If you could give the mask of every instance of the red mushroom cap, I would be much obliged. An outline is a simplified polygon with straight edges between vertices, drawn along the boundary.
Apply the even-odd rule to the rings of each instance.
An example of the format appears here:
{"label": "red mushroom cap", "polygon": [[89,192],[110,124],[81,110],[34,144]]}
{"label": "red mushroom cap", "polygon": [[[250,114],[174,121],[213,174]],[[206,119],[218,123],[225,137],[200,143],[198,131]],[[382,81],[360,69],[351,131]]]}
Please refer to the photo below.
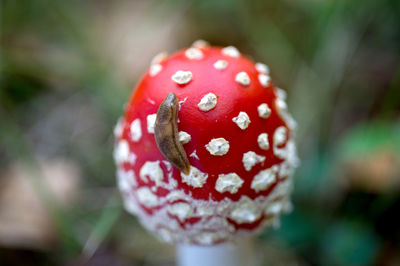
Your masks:
{"label": "red mushroom cap", "polygon": [[[139,217],[143,225],[165,241],[209,245],[233,239],[236,235],[253,234],[269,224],[277,224],[280,213],[288,211],[291,207],[289,198],[292,187],[291,175],[298,162],[293,136],[295,123],[287,110],[284,92],[274,86],[270,80],[268,66],[252,62],[233,47],[220,48],[198,43],[192,47],[178,52],[168,57],[162,53],[153,60],[149,70],[141,79],[126,107],[125,113],[115,129],[116,143],[115,158],[118,169],[118,184],[123,196],[126,209]],[[154,128],[159,106],[170,93],[174,93],[179,102],[177,127],[180,141],[190,165],[190,172],[186,174],[175,167],[160,152],[155,139]],[[168,149],[165,153],[174,153]]]}

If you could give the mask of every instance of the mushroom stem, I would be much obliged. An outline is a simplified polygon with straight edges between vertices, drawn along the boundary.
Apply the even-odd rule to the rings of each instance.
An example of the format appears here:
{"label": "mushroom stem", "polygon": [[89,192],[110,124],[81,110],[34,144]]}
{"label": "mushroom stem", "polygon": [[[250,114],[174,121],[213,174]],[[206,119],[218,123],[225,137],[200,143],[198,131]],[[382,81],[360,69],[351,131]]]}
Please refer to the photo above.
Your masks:
{"label": "mushroom stem", "polygon": [[169,93],[168,95],[160,105],[158,109],[156,118],[154,131],[155,139],[157,145],[161,153],[170,163],[181,171],[185,174],[189,174],[190,170],[190,164],[188,160],[187,156],[183,147],[179,140],[177,123],[178,113],[178,99],[174,93]]}
{"label": "mushroom stem", "polygon": [[250,265],[252,266],[256,265],[253,254],[251,254],[253,251],[250,243],[249,247],[248,240],[241,243],[226,243],[217,245],[207,246],[185,245],[177,245],[177,266],[226,266],[224,265],[235,266]]}

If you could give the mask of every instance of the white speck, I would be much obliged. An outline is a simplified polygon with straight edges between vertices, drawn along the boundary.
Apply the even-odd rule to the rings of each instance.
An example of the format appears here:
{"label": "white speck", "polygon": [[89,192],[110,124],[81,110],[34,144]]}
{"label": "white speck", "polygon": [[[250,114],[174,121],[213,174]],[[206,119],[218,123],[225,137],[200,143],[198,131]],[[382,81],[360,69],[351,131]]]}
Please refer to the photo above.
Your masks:
{"label": "white speck", "polygon": [[115,149],[114,150],[114,159],[117,163],[121,163],[125,162],[129,160],[129,152],[130,154],[129,146],[128,142],[126,140],[123,140],[119,141]]}
{"label": "white speck", "polygon": [[259,74],[258,77],[258,79],[260,83],[263,87],[268,87],[270,83],[270,77],[268,75],[264,74]]}
{"label": "white speck", "polygon": [[240,52],[239,51],[236,47],[232,46],[229,46],[222,49],[222,54],[228,56],[232,57],[237,58],[240,56]]}
{"label": "white speck", "polygon": [[122,122],[122,118],[119,118],[117,123],[115,127],[114,126],[114,131],[113,131],[115,139],[116,138],[120,138],[122,135],[123,131]]}
{"label": "white speck", "polygon": [[297,165],[298,164],[298,160],[296,155],[295,154],[295,147],[293,142],[289,141],[286,143],[285,147],[277,147],[282,145],[285,143],[287,139],[286,134],[287,134],[287,130],[285,127],[281,126],[282,127],[278,127],[274,133],[273,140],[274,144],[273,145],[273,149],[274,153],[278,158],[290,160],[293,164],[293,165]]}
{"label": "white speck", "polygon": [[168,173],[168,183],[170,186],[171,187],[167,189],[176,189],[178,185],[178,183],[176,179],[174,178],[173,177],[173,173],[174,172],[170,171]]}
{"label": "white speck", "polygon": [[155,105],[155,101],[150,98],[147,98],[147,100],[150,104]]}
{"label": "white speck", "polygon": [[257,140],[259,147],[264,150],[268,150],[269,148],[268,134],[266,133],[262,133],[258,136]]}
{"label": "white speck", "polygon": [[154,134],[154,128],[157,114],[152,114],[147,116],[147,129],[148,133],[153,134]]}
{"label": "white speck", "polygon": [[287,130],[285,127],[281,126],[275,130],[273,137],[274,146],[279,146],[284,144],[286,140],[286,136]]}
{"label": "white speck", "polygon": [[229,147],[229,142],[223,138],[214,138],[216,139],[212,139],[209,143],[205,145],[206,149],[210,152],[211,155],[220,156],[224,155],[229,151],[230,145]]}
{"label": "white speck", "polygon": [[198,160],[199,160],[199,158],[196,152],[196,150],[194,150],[189,156],[194,158]]}
{"label": "white speck", "polygon": [[260,117],[265,119],[269,117],[271,113],[271,109],[269,107],[266,103],[261,103],[263,104],[260,104],[257,108],[259,116]]}
{"label": "white speck", "polygon": [[132,152],[131,151],[128,158],[128,162],[133,165],[135,164],[137,158],[136,154],[135,154]]}
{"label": "white speck", "polygon": [[184,99],[178,102],[179,108],[179,112],[181,108],[181,107],[186,101],[188,97],[185,97]]}
{"label": "white speck", "polygon": [[185,71],[179,70],[173,75],[172,75],[171,79],[175,82],[179,84],[185,84],[191,81],[192,79],[192,72],[188,71]]}
{"label": "white speck", "polygon": [[228,66],[228,62],[225,60],[217,60],[213,65],[215,69],[219,70],[223,70],[224,69]]}
{"label": "white speck", "polygon": [[189,201],[193,198],[188,197],[182,190],[173,190],[169,192],[165,199],[166,199],[168,203],[170,203],[180,201]]}
{"label": "white speck", "polygon": [[287,152],[288,154],[287,159],[289,164],[292,169],[293,170],[299,166],[300,164],[300,160],[297,156],[296,146],[294,141],[295,140],[291,139],[287,141],[286,146]]}
{"label": "white speck", "polygon": [[281,98],[277,98],[275,103],[278,110],[287,110],[287,106],[286,102],[282,99]]}
{"label": "white speck", "polygon": [[236,193],[238,190],[242,185],[244,181],[235,173],[230,173],[228,174],[219,174],[218,177],[215,187],[215,189],[221,193],[228,191],[232,194]]}
{"label": "white speck", "polygon": [[266,74],[268,75],[270,72],[269,68],[266,64],[260,63],[259,62],[255,64],[255,67],[257,71],[261,73]]}
{"label": "white speck", "polygon": [[284,177],[288,177],[292,176],[294,168],[290,163],[286,162],[285,162],[281,164],[279,171],[279,176],[283,178]]}
{"label": "white speck", "polygon": [[207,41],[203,40],[199,39],[201,40],[195,40],[197,41],[193,42],[192,47],[204,48],[209,46],[209,43]]}
{"label": "white speck", "polygon": [[138,201],[142,204],[147,207],[153,207],[157,205],[158,205],[158,199],[156,195],[154,195],[148,187],[142,187],[138,189],[136,193],[137,195]]}
{"label": "white speck", "polygon": [[255,175],[253,180],[251,184],[251,188],[257,192],[268,189],[276,180],[277,167],[275,166],[272,167],[268,169],[262,170],[256,175]]}
{"label": "white speck", "polygon": [[200,216],[204,217],[213,215],[215,212],[215,208],[212,207],[206,203],[201,205],[200,204],[197,208],[197,212],[195,213],[199,216]]}
{"label": "white speck", "polygon": [[218,205],[217,207],[216,205],[216,213],[222,213],[229,209],[230,206],[231,208],[232,201],[220,201]]}
{"label": "white speck", "polygon": [[286,90],[285,92],[283,89],[277,87],[275,90],[278,98],[283,99],[281,100],[285,100],[287,96]]}
{"label": "white speck", "polygon": [[243,72],[240,72],[236,75],[235,80],[237,82],[245,86],[249,85],[250,83],[250,78],[246,72],[242,71]]}
{"label": "white speck", "polygon": [[248,127],[251,121],[250,121],[249,117],[246,112],[239,112],[238,116],[233,118],[232,121],[238,125],[238,127],[244,130]]}
{"label": "white speck", "polygon": [[168,53],[166,52],[161,52],[154,56],[152,60],[151,61],[151,65],[159,64],[160,63],[168,57]]}
{"label": "white speck", "polygon": [[142,133],[140,119],[138,118],[131,123],[130,127],[131,137],[132,141],[137,142],[139,141],[142,136]]}
{"label": "white speck", "polygon": [[131,188],[137,185],[135,178],[135,175],[133,171],[131,169],[130,171],[118,170],[117,175],[117,184],[119,189],[123,192],[129,192],[133,189]]}
{"label": "white speck", "polygon": [[245,153],[244,152],[242,160],[244,167],[247,170],[245,171],[250,171],[254,165],[255,165],[258,163],[262,163],[265,161],[266,157],[264,156],[258,155],[254,152],[252,151],[250,151]]}
{"label": "white speck", "polygon": [[277,216],[278,215],[283,211],[284,204],[283,203],[279,201],[280,202],[271,202],[269,206],[265,209],[264,213],[267,215]]}
{"label": "white speck", "polygon": [[261,210],[258,208],[257,203],[253,202],[252,200],[245,196],[241,198],[241,199],[237,204],[237,206],[233,209],[229,215],[229,217],[239,224],[248,223],[252,223],[254,222],[261,217]]}
{"label": "white speck", "polygon": [[293,184],[292,180],[293,179],[287,178],[284,180],[279,182],[272,192],[273,198],[277,199],[281,198],[286,197],[290,194],[293,189]]}
{"label": "white speck", "polygon": [[136,199],[133,198],[133,196],[123,196],[124,201],[123,203],[124,207],[128,213],[132,214],[133,215],[138,215],[139,213],[139,207],[137,203]]}
{"label": "white speck", "polygon": [[201,100],[198,104],[199,109],[203,111],[208,111],[212,109],[216,106],[217,102],[217,97],[216,95],[212,93],[209,93],[204,96],[203,96]]}
{"label": "white speck", "polygon": [[151,65],[150,68],[149,73],[151,77],[152,75],[152,77],[156,75],[162,70],[162,66],[159,64],[153,64],[155,65]]}
{"label": "white speck", "polygon": [[188,204],[183,202],[179,202],[168,206],[168,212],[172,215],[176,216],[182,223],[185,219],[190,218],[193,212],[192,207]]}
{"label": "white speck", "polygon": [[182,172],[181,171],[182,182],[186,183],[191,186],[197,188],[202,187],[206,181],[208,177],[208,174],[201,172],[200,170],[193,166],[192,167],[191,165],[189,174],[187,175]]}
{"label": "white speck", "polygon": [[169,162],[165,160],[162,161],[165,166],[166,166],[167,170],[167,171],[171,171],[172,169],[172,164]]}
{"label": "white speck", "polygon": [[297,124],[296,122],[290,114],[288,110],[286,102],[281,98],[280,99],[279,95],[278,93],[278,98],[276,99],[275,104],[277,111],[279,115],[289,128],[294,130],[297,126]]}
{"label": "white speck", "polygon": [[199,60],[203,58],[203,54],[201,50],[197,48],[191,47],[192,48],[188,48],[185,52],[185,56],[189,59],[195,60]]}
{"label": "white speck", "polygon": [[161,185],[162,182],[164,177],[163,172],[160,166],[160,161],[148,161],[141,167],[140,172],[140,177],[144,182],[148,182],[147,178],[146,177],[150,180],[155,182],[156,187],[157,186]]}
{"label": "white speck", "polygon": [[188,143],[191,139],[191,137],[187,132],[181,131],[179,133],[179,139],[180,143],[184,144]]}

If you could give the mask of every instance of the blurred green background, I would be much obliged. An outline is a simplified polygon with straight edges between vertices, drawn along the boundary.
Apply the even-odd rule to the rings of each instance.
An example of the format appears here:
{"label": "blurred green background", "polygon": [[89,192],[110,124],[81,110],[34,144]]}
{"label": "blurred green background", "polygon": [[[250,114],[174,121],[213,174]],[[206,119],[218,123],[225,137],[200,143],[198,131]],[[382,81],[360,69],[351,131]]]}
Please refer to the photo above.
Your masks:
{"label": "blurred green background", "polygon": [[172,52],[187,46],[197,39],[204,39],[215,45],[233,45],[253,58],[269,65],[273,82],[288,92],[289,108],[299,124],[297,138],[301,165],[295,174],[294,211],[282,218],[280,230],[269,229],[255,241],[256,259],[261,265],[400,265],[400,4],[399,0],[297,0],[272,1],[225,0],[119,1],[3,0],[0,4],[1,11],[0,98],[0,265],[174,265],[174,248],[159,242],[142,229],[135,218],[124,212],[115,183],[115,170],[112,157],[113,139],[112,130],[134,86],[154,55],[161,51]]}

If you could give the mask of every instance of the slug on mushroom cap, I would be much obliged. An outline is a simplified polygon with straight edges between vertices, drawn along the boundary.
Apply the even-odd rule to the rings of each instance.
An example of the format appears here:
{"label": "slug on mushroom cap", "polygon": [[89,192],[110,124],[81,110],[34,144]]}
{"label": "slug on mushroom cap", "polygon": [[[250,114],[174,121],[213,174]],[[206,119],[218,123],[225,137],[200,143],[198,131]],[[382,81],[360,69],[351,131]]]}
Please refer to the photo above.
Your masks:
{"label": "slug on mushroom cap", "polygon": [[202,43],[168,56],[164,54],[152,62],[149,70],[141,79],[127,105],[124,116],[118,123],[115,131],[116,145],[114,153],[118,171],[117,178],[127,211],[138,216],[143,225],[160,238],[168,242],[189,243],[203,245],[214,244],[234,239],[237,235],[254,234],[266,226],[278,224],[280,213],[289,211],[291,207],[289,198],[292,187],[291,177],[298,162],[293,136],[295,123],[287,109],[283,92],[278,90],[270,80],[267,65],[253,62],[244,56],[234,47],[212,47]]}

